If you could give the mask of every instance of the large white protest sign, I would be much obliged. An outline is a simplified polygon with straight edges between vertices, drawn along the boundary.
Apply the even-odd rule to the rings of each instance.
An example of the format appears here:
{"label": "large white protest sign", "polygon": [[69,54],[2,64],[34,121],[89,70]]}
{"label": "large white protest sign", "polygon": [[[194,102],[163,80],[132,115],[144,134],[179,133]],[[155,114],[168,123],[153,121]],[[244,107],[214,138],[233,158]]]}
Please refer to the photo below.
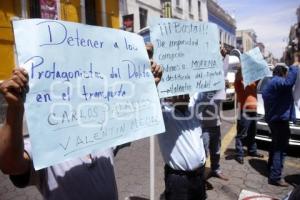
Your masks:
{"label": "large white protest sign", "polygon": [[241,55],[241,58],[242,74],[245,87],[250,84],[265,77],[266,76],[271,75],[271,71],[268,67],[267,63],[264,59],[258,47],[257,47]]}
{"label": "large white protest sign", "polygon": [[150,32],[151,40],[154,46],[154,60],[163,67],[164,73],[161,82],[158,87],[160,97],[167,97],[185,94],[191,94],[198,92],[210,91],[224,89],[225,85],[222,58],[220,54],[219,41],[219,30],[215,24],[203,22],[187,21],[172,19],[160,19],[151,25]]}
{"label": "large white protest sign", "polygon": [[29,85],[30,89],[25,103],[26,115],[31,142],[35,169],[43,168],[68,159],[111,147],[145,137],[164,132],[164,125],[157,91],[150,68],[150,64],[142,37],[135,34],[113,29],[60,21],[50,20],[32,19],[13,22],[14,31],[19,64],[29,72]]}

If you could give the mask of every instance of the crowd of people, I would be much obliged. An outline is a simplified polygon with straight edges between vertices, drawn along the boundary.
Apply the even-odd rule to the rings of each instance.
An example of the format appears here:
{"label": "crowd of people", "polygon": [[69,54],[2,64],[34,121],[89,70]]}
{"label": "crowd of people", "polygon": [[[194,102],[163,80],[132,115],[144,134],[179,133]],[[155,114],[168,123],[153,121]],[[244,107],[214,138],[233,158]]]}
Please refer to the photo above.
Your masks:
{"label": "crowd of people", "polygon": [[[28,87],[28,73],[25,69],[16,68],[13,72],[11,78],[1,83],[0,90],[8,104],[6,120],[0,131],[0,168],[4,173],[9,175],[12,182],[18,187],[24,187],[35,184],[45,199],[51,200],[70,199],[74,200],[89,199],[97,199],[111,200],[118,199],[118,195],[113,165],[113,150],[109,148],[105,151],[93,153],[86,156],[80,157],[36,171],[33,166],[31,146],[28,137],[24,137],[23,128],[24,101]],[[187,94],[171,97],[161,103],[166,132],[158,135],[158,141],[165,164],[165,190],[164,195],[167,200],[201,200],[207,198],[206,192],[207,186],[205,174],[205,165],[207,157],[210,153],[211,171],[210,175],[225,181],[230,180],[221,170],[220,161],[221,139],[221,120],[220,115],[221,101],[213,98],[217,91],[199,92],[192,96]],[[268,163],[269,171],[269,183],[278,186],[287,186],[282,177],[285,153],[290,135],[289,122],[295,120],[295,109],[293,99],[293,89],[299,69],[299,64],[296,59],[292,67],[276,66],[273,72],[273,77],[263,92],[266,113],[265,118],[271,130],[272,140]],[[234,83],[239,109],[239,116],[237,120],[236,147],[236,159],[238,163],[243,164],[245,154],[242,147],[247,146],[248,156],[263,158],[262,154],[258,153],[255,141],[257,108],[257,98],[256,89],[258,81],[246,86],[244,84],[240,67]],[[153,47],[150,43],[146,47],[151,63],[151,69],[156,84],[159,84],[163,73],[162,68],[153,61]],[[220,52],[225,56],[224,49]]]}

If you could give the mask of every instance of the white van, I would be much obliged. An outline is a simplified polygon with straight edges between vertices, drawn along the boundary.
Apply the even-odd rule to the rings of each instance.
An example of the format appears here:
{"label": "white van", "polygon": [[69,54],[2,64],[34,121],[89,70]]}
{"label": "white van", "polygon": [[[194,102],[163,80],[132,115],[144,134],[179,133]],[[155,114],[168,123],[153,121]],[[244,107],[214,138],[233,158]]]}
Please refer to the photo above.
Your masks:
{"label": "white van", "polygon": [[[255,139],[260,140],[271,142],[271,135],[270,130],[267,123],[265,122],[264,115],[265,115],[264,104],[262,96],[262,92],[264,88],[272,77],[270,76],[266,77],[259,82],[257,89],[257,101],[258,99],[257,106],[257,112],[258,116],[257,125],[257,133]],[[296,123],[290,122],[291,138],[290,136],[289,144],[291,145],[300,146],[300,113],[298,108],[297,107],[295,108],[296,112]]]}

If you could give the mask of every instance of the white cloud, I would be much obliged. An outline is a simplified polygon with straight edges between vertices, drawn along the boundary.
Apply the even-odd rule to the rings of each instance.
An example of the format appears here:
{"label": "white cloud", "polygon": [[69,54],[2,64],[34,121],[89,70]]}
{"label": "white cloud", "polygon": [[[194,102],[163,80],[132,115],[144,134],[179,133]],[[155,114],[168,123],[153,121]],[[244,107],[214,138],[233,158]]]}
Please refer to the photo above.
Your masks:
{"label": "white cloud", "polygon": [[247,29],[251,28],[255,30],[258,37],[258,41],[260,41],[264,43],[268,51],[271,51],[275,57],[280,58],[287,44],[283,40],[287,38],[290,30],[290,26],[294,24],[296,20],[295,11],[295,7],[292,8],[284,9],[272,12],[272,13],[267,12],[261,13],[258,16],[257,14],[247,18],[237,20],[237,25],[238,29]]}

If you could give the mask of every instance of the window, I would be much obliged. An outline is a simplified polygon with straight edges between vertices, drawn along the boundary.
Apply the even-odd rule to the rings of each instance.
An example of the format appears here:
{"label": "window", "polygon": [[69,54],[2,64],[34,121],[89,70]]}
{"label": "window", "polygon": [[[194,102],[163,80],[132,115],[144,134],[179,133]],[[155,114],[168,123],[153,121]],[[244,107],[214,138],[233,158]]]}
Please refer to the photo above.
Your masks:
{"label": "window", "polygon": [[176,10],[179,14],[183,14],[183,11],[182,4],[181,0],[176,0]]}
{"label": "window", "polygon": [[201,8],[201,3],[202,2],[198,1],[198,17],[199,21],[202,21]]}
{"label": "window", "polygon": [[96,12],[96,4],[95,0],[85,0],[85,6],[86,20],[86,24],[93,25],[97,25]]}
{"label": "window", "polygon": [[237,40],[236,40],[238,45],[242,45],[242,38],[240,37],[238,37]]}
{"label": "window", "polygon": [[40,2],[39,0],[30,0],[29,11],[29,17],[32,18],[41,18]]}
{"label": "window", "polygon": [[190,14],[192,11],[192,1],[190,0],[188,0],[188,10]]}
{"label": "window", "polygon": [[139,8],[139,13],[140,25],[140,29],[141,29],[147,26],[147,10],[142,8]]}

